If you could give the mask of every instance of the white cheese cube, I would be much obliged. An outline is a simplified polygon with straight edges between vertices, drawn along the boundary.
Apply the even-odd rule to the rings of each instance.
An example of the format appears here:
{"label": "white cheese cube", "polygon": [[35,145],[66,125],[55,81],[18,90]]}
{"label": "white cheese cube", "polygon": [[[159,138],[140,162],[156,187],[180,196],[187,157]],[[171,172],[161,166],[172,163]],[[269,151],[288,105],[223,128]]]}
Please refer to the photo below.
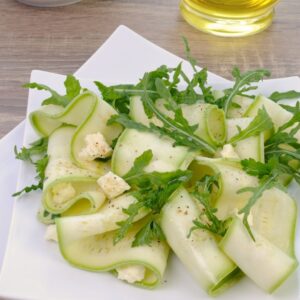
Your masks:
{"label": "white cheese cube", "polygon": [[234,147],[230,144],[225,144],[223,147],[223,148],[220,152],[221,157],[226,158],[240,159],[239,155],[236,153]]}
{"label": "white cheese cube", "polygon": [[76,190],[74,188],[71,183],[59,183],[52,188],[52,198],[54,203],[58,204],[62,204],[73,198],[76,194]]}
{"label": "white cheese cube", "polygon": [[120,267],[116,269],[116,270],[118,274],[118,279],[123,280],[129,283],[133,283],[138,282],[143,280],[145,276],[145,267],[143,266],[138,265],[134,265],[132,266]]}
{"label": "white cheese cube", "polygon": [[53,241],[57,242],[58,241],[56,225],[54,224],[50,224],[52,225],[48,225],[46,229],[45,236],[44,235],[45,240],[49,241]]}
{"label": "white cheese cube", "polygon": [[125,180],[118,176],[112,172],[108,172],[108,173],[98,179],[97,182],[100,187],[107,197],[110,199],[114,198],[122,194],[126,191],[130,189],[130,187]]}
{"label": "white cheese cube", "polygon": [[85,139],[86,147],[81,150],[79,154],[80,158],[87,161],[91,161],[97,158],[105,158],[110,156],[112,152],[112,149],[106,141],[103,135],[99,132],[95,133],[86,135]]}

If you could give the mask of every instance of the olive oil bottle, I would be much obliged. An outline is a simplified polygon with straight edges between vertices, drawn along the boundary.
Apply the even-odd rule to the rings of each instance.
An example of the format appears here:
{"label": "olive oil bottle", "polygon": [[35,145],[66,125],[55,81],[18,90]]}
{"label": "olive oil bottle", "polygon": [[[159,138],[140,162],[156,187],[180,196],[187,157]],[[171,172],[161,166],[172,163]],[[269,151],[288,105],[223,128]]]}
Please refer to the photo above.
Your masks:
{"label": "olive oil bottle", "polygon": [[244,36],[253,34],[261,31],[267,28],[272,22],[274,11],[274,7],[278,0],[181,0],[180,7],[182,15],[186,21],[196,28],[216,35],[225,36]]}

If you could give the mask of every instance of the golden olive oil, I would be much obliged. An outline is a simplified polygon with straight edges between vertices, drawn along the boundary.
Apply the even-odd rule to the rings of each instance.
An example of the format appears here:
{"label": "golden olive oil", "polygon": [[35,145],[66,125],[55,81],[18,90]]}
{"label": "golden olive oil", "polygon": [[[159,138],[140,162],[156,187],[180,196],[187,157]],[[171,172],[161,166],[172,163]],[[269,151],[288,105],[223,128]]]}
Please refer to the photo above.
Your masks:
{"label": "golden olive oil", "polygon": [[203,31],[222,36],[243,36],[253,34],[261,31],[268,27],[272,22],[274,11],[274,7],[278,0],[181,0],[180,8],[184,19],[193,26]]}

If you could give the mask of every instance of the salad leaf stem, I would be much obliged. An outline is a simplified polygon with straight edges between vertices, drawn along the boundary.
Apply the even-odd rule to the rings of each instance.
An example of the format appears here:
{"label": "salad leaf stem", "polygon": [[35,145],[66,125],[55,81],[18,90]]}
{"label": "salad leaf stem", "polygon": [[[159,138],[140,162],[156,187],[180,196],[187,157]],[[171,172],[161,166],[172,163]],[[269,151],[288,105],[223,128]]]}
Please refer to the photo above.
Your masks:
{"label": "salad leaf stem", "polygon": [[228,111],[234,97],[235,96],[249,90],[257,88],[250,85],[261,80],[266,76],[270,76],[270,72],[269,71],[264,69],[260,69],[252,71],[249,71],[243,74],[240,73],[239,69],[235,67],[232,72],[232,74],[235,79],[235,83],[232,89],[227,90],[226,93],[224,101],[224,107],[225,115],[227,116]]}
{"label": "salad leaf stem", "polygon": [[288,90],[290,91],[282,92],[273,92],[269,97],[269,99],[274,100],[272,101],[277,102],[281,100],[294,99],[300,98],[300,92],[293,90]]}
{"label": "salad leaf stem", "polygon": [[236,135],[230,139],[229,143],[234,144],[249,137],[258,135],[260,133],[273,128],[273,124],[272,120],[269,116],[265,109],[263,108],[264,109],[259,109],[258,114],[244,130],[240,130],[240,132]]}
{"label": "salad leaf stem", "polygon": [[43,90],[48,92],[52,95],[51,96],[43,101],[41,105],[47,105],[52,104],[61,106],[65,107],[77,96],[81,93],[81,87],[79,82],[73,75],[69,74],[66,78],[64,82],[65,87],[66,91],[66,95],[61,95],[57,92],[49,87],[43,84],[35,83],[35,82],[24,84],[23,87],[32,89]]}
{"label": "salad leaf stem", "polygon": [[199,229],[206,230],[212,233],[220,236],[224,236],[227,230],[227,225],[229,220],[220,220],[216,215],[217,209],[211,206],[211,194],[214,187],[218,188],[219,175],[211,176],[206,174],[201,180],[197,181],[195,185],[191,194],[195,199],[199,201],[199,202],[203,208],[202,212],[198,219],[193,220],[194,225],[189,232],[188,237],[190,237],[193,231]]}

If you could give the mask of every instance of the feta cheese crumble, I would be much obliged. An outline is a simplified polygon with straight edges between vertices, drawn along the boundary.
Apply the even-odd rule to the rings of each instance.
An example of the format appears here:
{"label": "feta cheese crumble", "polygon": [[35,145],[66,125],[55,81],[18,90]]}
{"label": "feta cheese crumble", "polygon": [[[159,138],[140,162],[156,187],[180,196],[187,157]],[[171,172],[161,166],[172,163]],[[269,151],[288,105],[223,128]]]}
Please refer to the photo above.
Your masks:
{"label": "feta cheese crumble", "polygon": [[123,280],[129,283],[133,283],[138,282],[143,280],[145,276],[145,268],[144,266],[136,265],[132,265],[134,266],[129,266],[116,268],[116,270],[118,274],[118,279]]}
{"label": "feta cheese crumble", "polygon": [[92,161],[97,158],[105,158],[110,156],[112,152],[112,149],[106,141],[103,135],[99,132],[96,133],[85,135],[85,139],[86,147],[81,150],[79,154],[79,157],[84,160],[88,161]]}
{"label": "feta cheese crumble", "polygon": [[76,190],[74,188],[71,183],[59,183],[52,188],[52,197],[53,203],[58,204],[62,204],[73,198],[76,194]]}
{"label": "feta cheese crumble", "polygon": [[236,153],[234,147],[230,144],[225,144],[223,147],[223,148],[220,152],[221,157],[225,158],[229,158],[240,159],[239,155]]}
{"label": "feta cheese crumble", "polygon": [[52,225],[48,225],[46,229],[45,236],[44,235],[45,240],[49,241],[53,241],[57,242],[58,241],[56,225],[54,224],[50,224]]}
{"label": "feta cheese crumble", "polygon": [[122,194],[126,191],[130,189],[130,187],[125,180],[110,171],[106,174],[98,179],[97,182],[106,196],[110,199],[114,198]]}

